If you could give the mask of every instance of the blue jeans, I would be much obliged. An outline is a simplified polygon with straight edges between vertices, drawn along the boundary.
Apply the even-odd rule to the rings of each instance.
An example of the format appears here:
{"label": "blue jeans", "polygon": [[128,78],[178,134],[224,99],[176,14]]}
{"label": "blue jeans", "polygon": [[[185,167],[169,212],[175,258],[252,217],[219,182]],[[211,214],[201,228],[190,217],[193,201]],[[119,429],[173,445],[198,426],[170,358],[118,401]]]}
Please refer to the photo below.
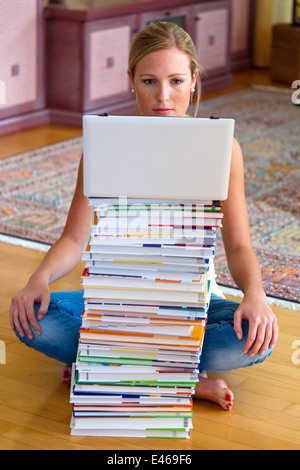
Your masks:
{"label": "blue jeans", "polygon": [[[239,305],[237,302],[226,300],[212,293],[199,370],[203,372],[218,372],[231,370],[249,366],[262,362],[271,354],[272,350],[268,349],[263,356],[256,355],[251,358],[242,352],[248,333],[248,322],[243,321],[243,339],[239,341],[233,328],[233,319],[235,311]],[[39,323],[42,331],[40,336],[33,331],[35,337],[31,340],[26,336],[22,339],[15,329],[16,334],[23,343],[50,357],[70,365],[75,362],[78,345],[79,331],[81,324],[81,317],[84,307],[83,290],[64,292],[52,292],[48,312]],[[36,304],[35,308],[36,314],[40,304]]]}

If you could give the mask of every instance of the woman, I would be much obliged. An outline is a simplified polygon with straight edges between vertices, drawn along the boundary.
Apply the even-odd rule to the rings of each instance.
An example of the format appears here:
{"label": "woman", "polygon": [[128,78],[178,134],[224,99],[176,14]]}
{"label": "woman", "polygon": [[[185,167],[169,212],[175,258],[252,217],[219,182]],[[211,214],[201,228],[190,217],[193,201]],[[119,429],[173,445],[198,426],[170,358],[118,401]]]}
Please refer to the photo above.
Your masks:
{"label": "woman", "polygon": [[[277,319],[266,302],[259,266],[251,245],[244,191],[242,152],[238,143],[235,139],[233,145],[228,199],[223,203],[224,219],[222,234],[229,268],[234,279],[244,294],[241,304],[226,300],[215,284],[208,314],[208,319],[195,397],[216,402],[225,410],[231,410],[233,402],[233,394],[224,380],[207,378],[207,372],[230,370],[255,364],[264,361],[274,348],[277,337]],[[12,298],[10,313],[11,327],[25,344],[68,364],[63,373],[63,380],[70,382],[70,364],[75,361],[83,304],[82,291],[50,294],[49,285],[72,270],[80,260],[83,247],[90,225],[90,209],[83,193],[83,169],[80,161],[77,184],[65,228],[59,240],[52,246],[39,267],[22,290]],[[191,97],[196,93],[196,114],[200,96],[200,73],[194,45],[189,35],[180,28],[171,23],[160,23],[151,25],[137,35],[130,52],[128,73],[131,86],[141,115],[152,116],[186,116]]]}

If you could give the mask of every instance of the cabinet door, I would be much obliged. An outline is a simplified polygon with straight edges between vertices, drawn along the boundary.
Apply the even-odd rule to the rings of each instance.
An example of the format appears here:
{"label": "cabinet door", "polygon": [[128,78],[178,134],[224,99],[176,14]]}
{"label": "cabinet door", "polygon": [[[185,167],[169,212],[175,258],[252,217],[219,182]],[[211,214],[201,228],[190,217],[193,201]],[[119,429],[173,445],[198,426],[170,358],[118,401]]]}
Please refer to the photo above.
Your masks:
{"label": "cabinet door", "polygon": [[213,75],[215,73],[220,73],[220,70],[228,67],[229,29],[229,9],[225,6],[218,6],[216,9],[214,4],[210,4],[210,8],[209,10],[206,3],[195,7],[195,43],[198,56],[198,60],[205,72],[208,72],[209,76]]}
{"label": "cabinet door", "polygon": [[189,33],[191,28],[190,22],[191,14],[191,8],[188,6],[185,7],[171,8],[170,9],[166,8],[145,13],[140,15],[139,29],[142,29],[150,24],[149,23],[162,21],[175,23],[179,26],[184,29]]}
{"label": "cabinet door", "polygon": [[43,108],[45,104],[44,94],[44,52],[43,48],[44,44],[43,37],[43,4],[42,0],[28,0],[24,3],[17,0],[0,0],[0,118],[5,118],[36,110]]}
{"label": "cabinet door", "polygon": [[107,102],[112,103],[126,97],[129,93],[129,82],[127,74],[128,64],[128,57],[135,26],[135,16],[115,20],[105,21],[94,21],[86,24],[85,41],[86,62],[85,77],[85,97],[84,99],[85,109],[91,109],[101,106]]}

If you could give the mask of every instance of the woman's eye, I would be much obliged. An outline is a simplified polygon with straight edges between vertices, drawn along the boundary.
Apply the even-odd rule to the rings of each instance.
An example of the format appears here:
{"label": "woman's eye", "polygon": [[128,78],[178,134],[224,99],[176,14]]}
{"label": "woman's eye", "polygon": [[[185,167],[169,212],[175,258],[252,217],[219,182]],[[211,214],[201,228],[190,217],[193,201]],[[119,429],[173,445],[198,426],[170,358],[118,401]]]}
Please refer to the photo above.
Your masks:
{"label": "woman's eye", "polygon": [[[156,79],[150,78],[149,79],[145,79],[143,80],[143,84],[148,85],[155,85],[157,83]],[[182,79],[178,79],[174,78],[175,79],[172,79],[170,83],[176,85],[180,85],[184,82],[183,81]]]}
{"label": "woman's eye", "polygon": [[155,83],[155,80],[153,79],[147,79],[143,80],[143,83],[147,85],[151,85]]}
{"label": "woman's eye", "polygon": [[184,82],[180,79],[173,79],[173,83],[176,85],[179,85],[183,83]]}

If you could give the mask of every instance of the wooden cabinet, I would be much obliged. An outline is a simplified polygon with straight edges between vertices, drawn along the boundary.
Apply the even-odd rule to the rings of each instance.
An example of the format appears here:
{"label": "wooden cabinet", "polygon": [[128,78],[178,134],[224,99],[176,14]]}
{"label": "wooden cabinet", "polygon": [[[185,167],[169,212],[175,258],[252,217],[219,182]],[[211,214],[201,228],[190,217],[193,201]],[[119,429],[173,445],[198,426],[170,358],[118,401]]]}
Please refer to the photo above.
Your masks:
{"label": "wooden cabinet", "polygon": [[60,123],[78,124],[83,113],[96,109],[100,111],[102,107],[112,109],[116,103],[123,105],[131,98],[127,73],[129,51],[136,25],[136,17],[131,15],[109,20],[100,20],[83,22],[71,21],[67,19],[61,19],[48,22],[47,36],[48,42],[47,65],[47,102],[51,115],[51,120]]}
{"label": "wooden cabinet", "polygon": [[195,17],[196,24],[195,29],[195,43],[197,51],[199,63],[207,73],[215,74],[222,68],[226,68],[228,64],[228,27],[229,11],[225,8],[221,8],[208,11],[198,7],[195,12],[196,16]]}
{"label": "wooden cabinet", "polygon": [[127,63],[130,46],[136,32],[152,22],[159,21],[175,22],[189,32],[195,42],[199,56],[200,63],[206,71],[206,76],[203,81],[204,92],[228,86],[232,83],[229,67],[230,12],[231,0],[153,0],[103,9],[81,10],[71,10],[67,8],[48,7],[47,14],[47,104],[50,109],[52,123],[80,125],[83,113],[91,112],[96,113],[125,114],[137,112],[136,102],[130,91],[127,75]]}
{"label": "wooden cabinet", "polygon": [[45,110],[44,57],[44,31],[43,0],[28,0],[24,3],[17,0],[0,0],[0,135],[15,131],[21,127],[26,128],[38,123],[47,121],[47,114]]}
{"label": "wooden cabinet", "polygon": [[216,88],[217,84],[224,87],[231,83],[231,78],[229,70],[229,38],[230,2],[215,2],[213,8],[211,4],[207,3],[194,6],[194,19],[195,23],[194,36],[194,40],[197,52],[199,63],[203,69],[205,74],[203,81],[206,88]]}
{"label": "wooden cabinet", "polygon": [[177,23],[190,33],[196,45],[200,63],[206,73],[202,80],[204,93],[227,87],[232,83],[231,71],[250,66],[251,22],[254,0],[138,0],[126,2],[122,0],[69,0],[61,5],[51,5],[44,0],[0,0],[0,135],[29,127],[50,123],[81,126],[82,115],[87,112],[119,114],[135,113],[137,109],[134,98],[129,88],[127,73],[127,63],[130,46],[135,34],[150,23],[156,21],[168,21]]}
{"label": "wooden cabinet", "polygon": [[87,109],[99,106],[106,99],[112,102],[116,96],[119,99],[128,98],[129,89],[129,85],[127,77],[128,61],[128,57],[132,40],[132,17],[117,21],[114,26],[104,24],[101,21],[88,24],[85,29],[85,39],[86,61],[87,65],[85,78],[86,82],[85,97],[84,102]]}
{"label": "wooden cabinet", "polygon": [[154,10],[139,15],[139,29],[142,29],[150,24],[150,23],[155,22],[163,21],[175,23],[190,33],[191,25],[190,27],[191,19],[191,6],[189,5],[187,6],[182,6],[175,8],[174,7]]}
{"label": "wooden cabinet", "polygon": [[290,86],[298,79],[300,78],[300,27],[284,23],[274,25],[273,30],[273,37],[271,55],[271,60],[270,75],[272,80],[284,83]]}

